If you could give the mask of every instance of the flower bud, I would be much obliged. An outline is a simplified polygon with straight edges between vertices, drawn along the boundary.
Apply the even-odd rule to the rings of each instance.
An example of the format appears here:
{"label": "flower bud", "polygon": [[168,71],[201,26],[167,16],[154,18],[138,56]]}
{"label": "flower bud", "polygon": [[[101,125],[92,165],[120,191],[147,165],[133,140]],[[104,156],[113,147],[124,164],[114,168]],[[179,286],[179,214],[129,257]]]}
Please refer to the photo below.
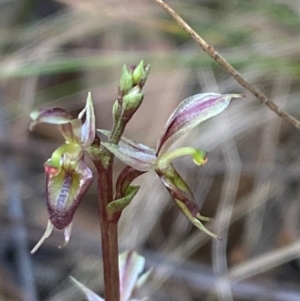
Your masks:
{"label": "flower bud", "polygon": [[128,70],[125,64],[123,67],[122,74],[120,80],[119,87],[121,91],[123,94],[127,94],[127,93],[133,86],[133,80],[132,75]]}
{"label": "flower bud", "polygon": [[144,97],[144,93],[139,92],[139,88],[138,87],[134,87],[128,94],[123,97],[123,101],[124,111],[136,109],[140,106],[142,101]]}
{"label": "flower bud", "polygon": [[150,71],[150,66],[152,65],[148,64],[144,66],[144,72],[139,84],[139,85],[141,88],[145,85],[148,75]]}
{"label": "flower bud", "polygon": [[117,122],[117,121],[120,117],[120,106],[118,100],[116,101],[115,102],[112,109],[113,118],[115,125]]}
{"label": "flower bud", "polygon": [[145,70],[144,72],[144,64],[143,59],[134,69],[132,74],[133,82],[134,84],[138,84],[142,78],[144,74]]}
{"label": "flower bud", "polygon": [[141,61],[138,66],[134,67],[132,72],[133,82],[134,84],[139,86],[141,88],[145,85],[150,69],[150,64],[144,65],[144,63],[145,62]]}

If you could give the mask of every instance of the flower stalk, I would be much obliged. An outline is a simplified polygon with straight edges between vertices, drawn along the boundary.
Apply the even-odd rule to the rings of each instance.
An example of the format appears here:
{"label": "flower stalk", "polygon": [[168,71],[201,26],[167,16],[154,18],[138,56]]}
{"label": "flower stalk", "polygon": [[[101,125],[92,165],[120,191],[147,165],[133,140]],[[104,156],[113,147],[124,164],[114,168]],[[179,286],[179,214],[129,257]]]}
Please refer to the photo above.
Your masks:
{"label": "flower stalk", "polygon": [[[101,234],[105,292],[105,301],[120,301],[120,293],[119,266],[118,259],[119,254],[118,245],[118,221],[120,217],[120,211],[113,214],[109,214],[108,205],[114,201],[113,188],[113,169],[114,155],[105,148],[103,148],[99,157],[92,158],[97,169],[98,187],[98,206]],[[107,143],[118,145],[127,124],[140,105],[143,99],[143,95],[141,91],[145,83],[149,70],[149,65],[144,66],[143,61],[137,67],[133,67],[132,73],[128,71],[126,66],[123,67],[123,72],[120,80],[118,97],[113,109],[114,123],[113,129]]]}
{"label": "flower stalk", "polygon": [[[119,286],[120,288],[119,277],[119,271],[118,258],[119,254],[118,245],[118,218],[112,219],[107,210],[107,205],[113,201],[113,182],[112,178],[113,170],[113,164],[114,158],[113,154],[104,149],[103,152],[98,160],[94,159],[94,163],[97,171],[98,185],[98,207],[101,235],[103,263],[105,291],[105,300],[110,301],[119,301],[120,297]],[[125,129],[125,125],[120,121],[115,124],[109,141],[117,145]]]}

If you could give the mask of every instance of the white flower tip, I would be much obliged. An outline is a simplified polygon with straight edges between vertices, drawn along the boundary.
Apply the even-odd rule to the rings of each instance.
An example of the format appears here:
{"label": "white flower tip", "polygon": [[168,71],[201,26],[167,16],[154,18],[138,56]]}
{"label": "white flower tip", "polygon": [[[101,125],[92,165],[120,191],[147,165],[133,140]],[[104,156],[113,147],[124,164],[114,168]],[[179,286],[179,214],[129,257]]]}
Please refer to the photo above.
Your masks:
{"label": "white flower tip", "polygon": [[65,247],[69,242],[71,234],[72,227],[72,223],[64,229],[64,237],[65,239],[64,242],[57,248],[61,249]]}
{"label": "white flower tip", "polygon": [[229,94],[227,95],[233,99],[238,98],[244,98],[247,96],[243,94]]}
{"label": "white flower tip", "polygon": [[78,115],[78,119],[81,119],[84,115],[86,112],[88,107],[92,107],[93,109],[93,106],[91,92],[88,92],[88,95],[86,100],[86,104],[84,108]]}
{"label": "white flower tip", "polygon": [[34,254],[44,242],[50,235],[52,233],[53,227],[52,222],[51,224],[50,219],[47,224],[47,228],[46,228],[45,232],[42,237],[39,241],[31,251],[31,252],[29,253]]}

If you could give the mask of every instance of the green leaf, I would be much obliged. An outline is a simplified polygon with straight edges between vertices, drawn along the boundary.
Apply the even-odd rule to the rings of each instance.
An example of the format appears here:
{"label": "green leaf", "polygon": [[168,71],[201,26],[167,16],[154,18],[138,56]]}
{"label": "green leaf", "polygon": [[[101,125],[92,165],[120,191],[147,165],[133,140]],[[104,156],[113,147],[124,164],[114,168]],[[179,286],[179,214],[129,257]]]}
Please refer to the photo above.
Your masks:
{"label": "green leaf", "polygon": [[106,208],[109,215],[112,216],[117,212],[122,212],[130,203],[137,193],[140,187],[138,186],[129,186],[126,191],[126,195],[122,198],[115,200],[109,203]]}

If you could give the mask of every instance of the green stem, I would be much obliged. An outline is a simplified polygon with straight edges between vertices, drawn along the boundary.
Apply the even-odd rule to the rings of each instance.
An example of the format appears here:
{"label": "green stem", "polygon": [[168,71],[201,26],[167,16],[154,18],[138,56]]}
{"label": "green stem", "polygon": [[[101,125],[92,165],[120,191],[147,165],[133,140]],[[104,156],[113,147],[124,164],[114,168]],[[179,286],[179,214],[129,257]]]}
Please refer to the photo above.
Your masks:
{"label": "green stem", "polygon": [[[113,183],[112,179],[113,169],[113,164],[114,156],[104,149],[100,159],[94,162],[96,166],[98,175],[98,206],[100,221],[101,235],[104,276],[105,294],[105,301],[120,301],[119,280],[118,249],[118,220],[113,220],[109,219],[106,208],[109,203],[113,201]],[[109,142],[116,144],[118,143],[124,131],[126,124],[120,120],[114,126]],[[101,158],[105,158],[107,163],[102,162]]]}

